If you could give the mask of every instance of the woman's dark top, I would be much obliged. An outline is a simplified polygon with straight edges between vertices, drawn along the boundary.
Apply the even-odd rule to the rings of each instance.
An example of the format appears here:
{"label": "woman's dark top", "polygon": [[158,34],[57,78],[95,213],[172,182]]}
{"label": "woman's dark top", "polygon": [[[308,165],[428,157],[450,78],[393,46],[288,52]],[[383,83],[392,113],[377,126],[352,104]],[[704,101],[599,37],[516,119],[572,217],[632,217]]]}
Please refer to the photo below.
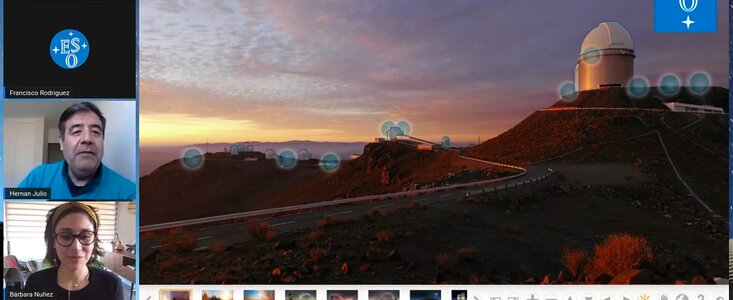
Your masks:
{"label": "woman's dark top", "polygon": [[69,296],[69,291],[61,287],[57,282],[58,266],[33,273],[28,277],[24,290],[24,294],[30,293],[34,295],[30,297],[15,298],[18,299],[50,299],[93,300],[101,299],[120,300],[124,300],[121,280],[116,274],[94,267],[89,267],[89,284],[81,290],[75,291],[71,291]]}

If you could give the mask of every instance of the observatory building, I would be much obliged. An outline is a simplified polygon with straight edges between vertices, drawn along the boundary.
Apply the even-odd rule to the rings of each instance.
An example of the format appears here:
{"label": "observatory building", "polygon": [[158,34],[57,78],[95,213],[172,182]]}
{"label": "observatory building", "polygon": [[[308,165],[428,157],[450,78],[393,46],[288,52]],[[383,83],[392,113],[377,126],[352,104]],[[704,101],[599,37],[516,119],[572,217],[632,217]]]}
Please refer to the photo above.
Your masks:
{"label": "observatory building", "polygon": [[609,87],[617,87],[626,86],[633,76],[634,72],[634,44],[630,33],[624,26],[617,22],[603,22],[587,34],[582,44],[579,58],[574,70],[574,79],[575,91],[583,91]]}
{"label": "observatory building", "polygon": [[307,149],[303,148],[298,151],[298,159],[301,161],[309,160],[312,159],[312,155]]}
{"label": "observatory building", "polygon": [[395,141],[397,138],[397,136],[404,136],[405,134],[405,132],[399,127],[392,127],[386,132],[387,134],[387,140],[391,141]]}

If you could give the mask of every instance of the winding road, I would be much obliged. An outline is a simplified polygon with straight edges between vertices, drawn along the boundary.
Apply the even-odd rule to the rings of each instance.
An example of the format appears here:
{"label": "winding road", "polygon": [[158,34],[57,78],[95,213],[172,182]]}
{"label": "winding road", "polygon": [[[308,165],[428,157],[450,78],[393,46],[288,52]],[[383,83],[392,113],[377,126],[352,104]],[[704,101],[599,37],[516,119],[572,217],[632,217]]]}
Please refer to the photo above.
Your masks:
{"label": "winding road", "polygon": [[[537,166],[525,168],[486,161],[460,156],[465,159],[477,161],[496,166],[500,166],[517,170],[522,173],[495,179],[414,191],[385,194],[330,201],[250,212],[241,213],[197,219],[172,222],[141,227],[140,232],[160,231],[187,226],[198,225],[196,229],[188,230],[194,233],[197,239],[197,250],[207,249],[215,242],[228,245],[250,239],[250,235],[245,228],[245,223],[240,222],[232,224],[219,224],[208,226],[199,226],[203,224],[254,216],[263,216],[263,218],[257,218],[257,222],[263,222],[280,233],[286,233],[303,230],[317,226],[317,222],[322,219],[328,217],[338,216],[350,219],[358,218],[373,209],[388,210],[409,206],[413,201],[425,205],[432,206],[454,204],[456,199],[469,193],[473,195],[504,190],[540,181],[552,175],[554,171]],[[141,241],[139,247],[140,254],[143,259],[163,246],[165,235],[158,234],[151,238]],[[273,213],[280,214],[273,217]],[[286,216],[281,214],[287,212]]]}

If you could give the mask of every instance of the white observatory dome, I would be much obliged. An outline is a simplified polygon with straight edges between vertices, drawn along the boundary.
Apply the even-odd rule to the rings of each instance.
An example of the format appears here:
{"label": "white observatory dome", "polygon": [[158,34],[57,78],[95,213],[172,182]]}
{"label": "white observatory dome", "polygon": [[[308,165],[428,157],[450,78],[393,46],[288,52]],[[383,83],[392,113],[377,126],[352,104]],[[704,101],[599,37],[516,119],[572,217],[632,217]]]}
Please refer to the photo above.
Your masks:
{"label": "white observatory dome", "polygon": [[603,88],[621,87],[626,86],[633,76],[634,72],[634,44],[630,33],[624,26],[617,22],[603,22],[589,32],[583,41],[578,61],[574,69],[574,77],[575,91],[584,91]]}
{"label": "white observatory dome", "polygon": [[582,44],[580,54],[581,56],[590,51],[610,49],[619,49],[634,50],[633,40],[630,33],[624,26],[617,22],[604,22],[601,23],[587,34]]}

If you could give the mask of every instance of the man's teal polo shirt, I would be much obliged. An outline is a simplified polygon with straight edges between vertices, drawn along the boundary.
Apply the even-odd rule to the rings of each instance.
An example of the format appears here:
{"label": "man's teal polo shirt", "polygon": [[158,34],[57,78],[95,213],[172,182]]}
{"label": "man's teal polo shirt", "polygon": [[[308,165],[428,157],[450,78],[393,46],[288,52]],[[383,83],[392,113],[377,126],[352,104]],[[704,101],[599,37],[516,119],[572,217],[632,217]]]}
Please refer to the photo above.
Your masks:
{"label": "man's teal polo shirt", "polygon": [[94,200],[131,200],[135,198],[136,192],[136,187],[134,183],[120,175],[114,171],[101,164],[94,178],[87,183],[85,187],[75,188],[68,176],[68,168],[65,161],[64,160],[54,163],[44,164],[33,169],[19,185],[19,188],[51,188],[51,199],[58,199],[69,200],[73,199]]}

